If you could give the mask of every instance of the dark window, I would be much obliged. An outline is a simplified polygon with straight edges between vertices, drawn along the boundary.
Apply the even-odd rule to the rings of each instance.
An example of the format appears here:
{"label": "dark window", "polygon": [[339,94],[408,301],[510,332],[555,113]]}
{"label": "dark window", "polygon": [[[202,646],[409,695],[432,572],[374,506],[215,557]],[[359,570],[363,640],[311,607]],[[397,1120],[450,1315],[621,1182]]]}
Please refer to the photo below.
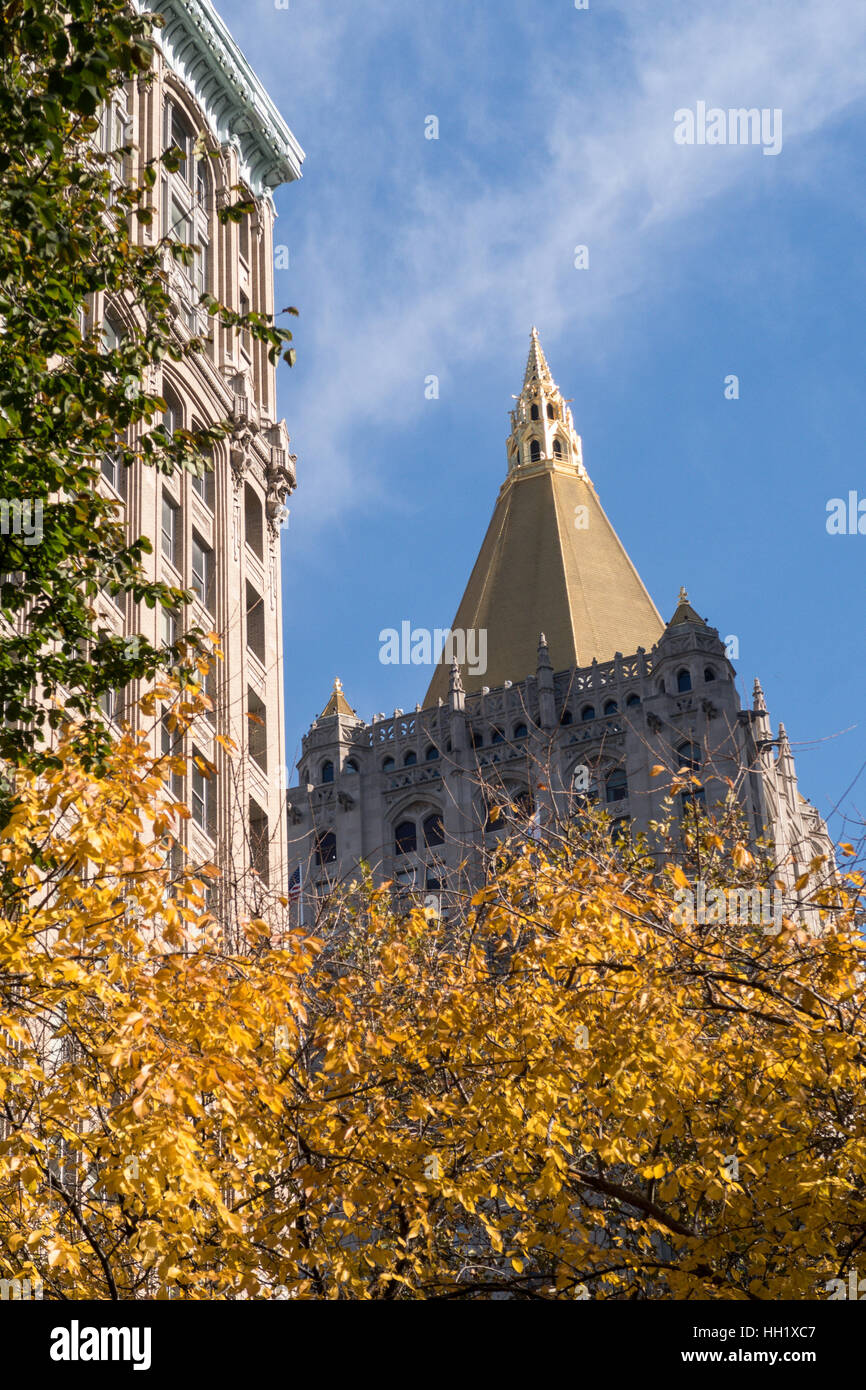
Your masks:
{"label": "dark window", "polygon": [[628,794],[626,771],[622,768],[617,768],[607,775],[605,786],[606,802],[611,803],[625,799]]}
{"label": "dark window", "polygon": [[333,783],[334,779],[334,765],[332,761],[328,760],[322,764],[320,780],[321,784]]}
{"label": "dark window", "polygon": [[201,463],[205,471],[200,474],[193,474],[191,481],[192,490],[212,512],[214,508],[214,467],[212,451],[208,448],[201,448],[199,452]]}
{"label": "dark window", "polygon": [[685,768],[692,771],[699,770],[702,764],[701,750],[698,745],[692,742],[685,742],[677,747],[677,769]]}
{"label": "dark window", "polygon": [[572,724],[573,720],[573,716],[571,710],[567,708],[564,708],[560,717],[560,725],[566,726]]}
{"label": "dark window", "polygon": [[382,766],[383,771],[387,772],[394,769],[396,765],[393,757],[389,756],[384,759]]}
{"label": "dark window", "polygon": [[337,858],[336,834],[332,831],[323,832],[318,838],[315,854],[315,862],[317,866],[335,862]]}
{"label": "dark window", "polygon": [[192,759],[191,794],[191,810],[193,822],[213,838],[215,834],[216,824],[216,792],[214,780],[207,767],[206,761],[198,750],[194,748]]}
{"label": "dark window", "polygon": [[628,815],[616,818],[611,822],[610,833],[612,841],[616,844],[628,839],[630,822],[631,818]]}
{"label": "dark window", "polygon": [[530,411],[531,419],[534,421],[539,419],[539,408],[537,403],[532,403]]}
{"label": "dark window", "polygon": [[521,721],[514,727],[513,738],[515,740],[520,740],[528,737],[528,732],[527,725]]}
{"label": "dark window", "polygon": [[530,444],[530,462],[535,462],[540,461],[541,455],[541,448],[540,443],[537,439],[533,439]]}
{"label": "dark window", "polygon": [[514,799],[515,814],[520,818],[527,818],[531,817],[534,811],[534,804],[532,794],[527,788],[517,794]]}
{"label": "dark window", "polygon": [[618,712],[618,707],[616,701],[610,700],[604,704],[604,715],[611,715]]}
{"label": "dark window", "polygon": [[550,420],[554,420],[555,416],[554,408],[552,403],[547,403],[547,415]]}
{"label": "dark window", "polygon": [[251,865],[263,880],[267,883],[269,872],[269,844],[268,821],[266,813],[254,800],[250,799],[249,806],[249,828]]}
{"label": "dark window", "polygon": [[677,674],[677,689],[679,693],[684,693],[692,690],[692,684],[690,672],[686,669],[681,669]]}
{"label": "dark window", "polygon": [[248,688],[248,744],[249,754],[252,759],[263,771],[267,771],[267,736],[266,707],[264,703],[252,688]]}
{"label": "dark window", "polygon": [[708,682],[712,681],[716,679],[716,674],[713,669],[708,667],[704,671],[704,681]]}
{"label": "dark window", "polygon": [[406,767],[417,765],[417,754],[413,751],[408,751],[404,757],[403,764]]}
{"label": "dark window", "polygon": [[435,746],[431,745],[426,749],[425,756],[425,761],[430,762],[437,760],[439,757],[439,750]]}
{"label": "dark window", "polygon": [[588,705],[581,710],[581,721],[586,722],[595,719],[596,715],[594,706]]}
{"label": "dark window", "polygon": [[491,733],[491,744],[500,744],[505,741],[503,731],[497,728],[494,728]]}
{"label": "dark window", "polygon": [[483,733],[472,728],[470,728],[469,733],[470,745],[473,749],[482,746],[484,742]]}
{"label": "dark window", "polygon": [[628,708],[639,706],[641,702],[640,697],[636,694],[632,693],[627,697],[626,706]]}
{"label": "dark window", "polygon": [[691,807],[693,815],[696,815],[701,807],[705,804],[705,792],[703,787],[694,787],[681,793],[682,804],[684,813]]}
{"label": "dark window", "polygon": [[353,759],[350,758],[346,760],[343,769],[344,773],[351,775],[358,773],[359,769],[357,762]]}
{"label": "dark window", "polygon": [[553,441],[553,453],[555,458],[561,458],[563,454],[561,441],[557,438]]}
{"label": "dark window", "polygon": [[417,845],[417,830],[414,822],[406,820],[399,823],[395,829],[395,848],[397,854],[402,854],[415,852]]}
{"label": "dark window", "polygon": [[246,595],[247,646],[264,665],[266,659],[265,644],[265,612],[264,601],[249,582],[246,584]]}
{"label": "dark window", "polygon": [[192,589],[206,608],[212,608],[213,570],[213,552],[201,539],[197,534],[193,533],[192,544]]}
{"label": "dark window", "polygon": [[250,484],[246,482],[244,490],[244,502],[245,536],[246,542],[260,559],[264,559],[263,540],[263,514],[262,505],[255,490]]}
{"label": "dark window", "polygon": [[444,828],[441,814],[437,812],[426,817],[423,822],[423,831],[425,843],[428,847],[436,846],[444,842]]}

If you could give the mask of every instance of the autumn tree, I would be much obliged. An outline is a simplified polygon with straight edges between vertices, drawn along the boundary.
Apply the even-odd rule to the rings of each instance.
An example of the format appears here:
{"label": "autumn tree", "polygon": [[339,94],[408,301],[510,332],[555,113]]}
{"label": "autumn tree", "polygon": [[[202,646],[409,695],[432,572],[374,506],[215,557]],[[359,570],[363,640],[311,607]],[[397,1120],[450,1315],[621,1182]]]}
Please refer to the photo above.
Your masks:
{"label": "autumn tree", "polygon": [[[526,826],[503,841],[490,883],[444,915],[396,904],[392,888],[363,878],[331,899],[315,931],[286,930],[279,901],[228,941],[206,909],[214,867],[170,862],[179,809],[144,731],[124,734],[99,773],[78,758],[73,730],[60,746],[65,770],[19,771],[16,812],[0,835],[5,889],[0,919],[0,1277],[39,1277],[51,1298],[552,1299],[817,1299],[856,1262],[866,1233],[862,877],[856,870],[827,884],[817,862],[800,888],[818,919],[788,901],[780,923],[682,911],[694,869],[658,860],[642,838],[615,843],[592,810],[554,834]],[[729,824],[698,815],[690,831],[705,881],[726,895],[751,887],[758,861]],[[176,717],[195,717],[196,700],[181,692]]]}

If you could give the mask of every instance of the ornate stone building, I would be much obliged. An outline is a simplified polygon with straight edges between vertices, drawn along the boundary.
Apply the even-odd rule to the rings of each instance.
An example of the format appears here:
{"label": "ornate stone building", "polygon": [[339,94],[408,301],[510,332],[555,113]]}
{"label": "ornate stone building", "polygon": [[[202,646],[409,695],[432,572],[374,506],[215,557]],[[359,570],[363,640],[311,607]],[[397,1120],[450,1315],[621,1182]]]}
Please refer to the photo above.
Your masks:
{"label": "ornate stone building", "polygon": [[[250,883],[249,865],[277,887],[285,882],[286,866],[280,559],[280,534],[287,496],[295,486],[295,461],[285,423],[277,414],[275,367],[268,361],[265,346],[233,331],[216,328],[204,354],[168,363],[150,384],[168,402],[167,424],[175,430],[232,420],[232,434],[212,449],[212,469],[203,476],[164,477],[147,466],[118,471],[108,458],[103,468],[104,486],[123,500],[130,534],[150,536],[154,553],[146,560],[152,575],[195,592],[196,602],[173,617],[131,605],[125,612],[104,599],[100,622],[116,632],[141,632],[154,642],[173,642],[180,622],[217,632],[225,658],[215,664],[209,688],[215,711],[180,742],[165,724],[157,735],[164,750],[186,757],[189,772],[176,789],[192,811],[184,833],[192,863],[216,858],[223,865],[227,887]],[[200,248],[189,268],[167,256],[165,264],[176,307],[175,330],[182,340],[204,328],[198,296],[206,290],[235,312],[274,311],[274,188],[300,176],[303,152],[209,0],[139,0],[139,9],[162,13],[152,77],[128,84],[102,120],[105,149],[131,143],[135,167],[177,145],[186,156],[176,173],[164,171],[154,191],[154,222],[138,231],[144,243],[169,233]],[[94,309],[106,340],[124,332],[126,310],[99,297]],[[217,210],[241,197],[238,186],[254,200],[254,212],[239,223],[219,224]],[[195,764],[196,755],[215,764],[220,775],[208,780]],[[218,734],[234,740],[240,754],[232,760],[216,740]]]}
{"label": "ornate stone building", "polygon": [[[593,796],[610,814],[614,836],[627,824],[642,830],[658,815],[674,774],[683,767],[696,774],[694,784],[674,798],[678,814],[686,813],[693,799],[710,807],[724,798],[733,783],[753,836],[771,840],[783,880],[790,884],[813,855],[830,852],[829,836],[817,811],[800,795],[791,750],[782,724],[774,736],[758,681],[751,709],[741,709],[733,667],[718,632],[693,608],[684,590],[667,625],[662,621],[598,500],[584,465],[580,439],[533,330],[528,362],[507,445],[508,472],[452,629],[455,634],[486,631],[487,670],[446,660],[437,666],[423,705],[366,723],[352,710],[338,681],[322,713],[303,739],[299,786],[289,792],[290,861],[306,921],[332,883],[350,881],[363,859],[379,879],[394,879],[426,897],[453,886],[464,865],[475,882],[510,819],[508,812],[490,816],[491,800],[532,812],[539,826],[552,815],[568,817],[578,797]],[[657,765],[669,770],[669,776],[651,775]]]}

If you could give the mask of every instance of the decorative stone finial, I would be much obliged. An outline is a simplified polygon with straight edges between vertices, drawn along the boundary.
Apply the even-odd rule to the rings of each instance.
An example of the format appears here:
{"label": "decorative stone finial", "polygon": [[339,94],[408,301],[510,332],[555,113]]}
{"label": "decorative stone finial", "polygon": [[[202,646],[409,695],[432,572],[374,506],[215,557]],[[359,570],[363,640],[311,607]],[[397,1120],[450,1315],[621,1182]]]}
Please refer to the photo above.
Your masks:
{"label": "decorative stone finial", "polygon": [[759,679],[756,677],[754,681],[753,690],[753,708],[755,712],[763,713],[767,712],[763,690]]}
{"label": "decorative stone finial", "polygon": [[687,591],[685,587],[682,585],[679,591],[678,604],[690,601],[689,600]]}

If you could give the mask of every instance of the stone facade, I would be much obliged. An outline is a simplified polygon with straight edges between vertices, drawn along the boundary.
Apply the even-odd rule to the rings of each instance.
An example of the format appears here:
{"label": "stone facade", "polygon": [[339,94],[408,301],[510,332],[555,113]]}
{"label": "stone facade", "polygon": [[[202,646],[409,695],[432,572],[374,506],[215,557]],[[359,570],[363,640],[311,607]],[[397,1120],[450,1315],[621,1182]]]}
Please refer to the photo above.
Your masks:
{"label": "stone facade", "polygon": [[[280,556],[280,534],[287,496],[295,486],[295,461],[285,423],[277,417],[276,374],[263,346],[234,331],[217,328],[204,354],[164,365],[147,384],[166,399],[172,428],[200,427],[231,419],[232,435],[212,448],[212,470],[203,478],[167,477],[140,465],[118,477],[106,460],[103,485],[124,502],[129,533],[151,537],[154,553],[144,561],[151,576],[196,592],[196,603],[178,613],[177,622],[216,632],[222,649],[208,688],[215,710],[179,743],[162,727],[155,732],[156,744],[188,759],[189,772],[177,789],[193,813],[184,830],[192,863],[214,859],[223,866],[226,889],[250,882],[250,864],[275,887],[286,882]],[[187,270],[168,255],[165,262],[176,307],[175,329],[181,340],[205,328],[197,298],[205,290],[237,312],[274,310],[274,186],[299,177],[303,153],[208,0],[163,0],[156,8],[167,18],[158,35],[152,78],[131,83],[103,119],[106,148],[133,144],[133,170],[175,143],[188,153],[177,174],[164,171],[153,192],[154,222],[138,230],[144,243],[170,232],[203,248]],[[123,610],[103,599],[99,622],[117,632],[140,632],[156,643],[175,640],[176,620],[142,607]],[[106,338],[124,332],[126,309],[98,298],[93,310]],[[243,223],[219,224],[216,210],[239,199],[238,184],[251,195],[256,209]],[[192,763],[196,754],[216,764],[218,777],[203,779]],[[216,740],[218,734],[234,741],[239,751],[233,759]],[[123,692],[127,714],[140,691]]]}
{"label": "stone facade", "polygon": [[[456,660],[445,673],[444,694],[407,714],[400,710],[367,723],[355,715],[338,682],[325,709],[303,738],[299,785],[288,792],[289,852],[303,921],[312,921],[318,901],[337,883],[350,883],[363,859],[379,881],[392,879],[424,897],[482,881],[489,859],[508,824],[530,810],[539,828],[554,817],[569,818],[581,797],[591,796],[611,815],[613,835],[624,824],[641,831],[661,815],[673,776],[685,766],[698,780],[674,798],[677,815],[689,811],[691,797],[710,808],[724,800],[732,785],[748,820],[750,836],[773,844],[780,877],[789,886],[815,855],[832,853],[824,821],[798,791],[795,767],[783,725],[774,736],[758,681],[750,710],[741,708],[733,668],[718,632],[696,613],[683,589],[668,625],[663,625],[591,489],[580,445],[534,333],[527,373],[509,441],[507,489],[523,467],[529,484],[503,514],[502,496],[453,628],[477,615],[473,586],[495,625],[500,593],[509,598],[521,579],[510,571],[523,565],[536,636],[531,665],[510,624],[501,641],[511,646],[498,662],[518,678],[468,691]],[[538,549],[564,548],[561,513],[551,489],[539,493],[544,470],[563,476],[570,467],[582,499],[588,487],[602,521],[593,520],[560,577],[562,592],[550,593],[550,583],[533,598],[531,578],[539,569]],[[590,650],[586,662],[555,670],[542,626],[551,613],[569,642],[582,620],[585,640],[615,654],[601,661]],[[658,636],[651,646],[626,653],[617,649],[617,635],[635,622],[605,586],[619,583],[637,597],[643,623]],[[594,611],[582,614],[583,574],[602,573]],[[521,546],[509,548],[508,526],[520,531],[520,507],[534,509]],[[489,817],[491,801],[517,808]]]}

